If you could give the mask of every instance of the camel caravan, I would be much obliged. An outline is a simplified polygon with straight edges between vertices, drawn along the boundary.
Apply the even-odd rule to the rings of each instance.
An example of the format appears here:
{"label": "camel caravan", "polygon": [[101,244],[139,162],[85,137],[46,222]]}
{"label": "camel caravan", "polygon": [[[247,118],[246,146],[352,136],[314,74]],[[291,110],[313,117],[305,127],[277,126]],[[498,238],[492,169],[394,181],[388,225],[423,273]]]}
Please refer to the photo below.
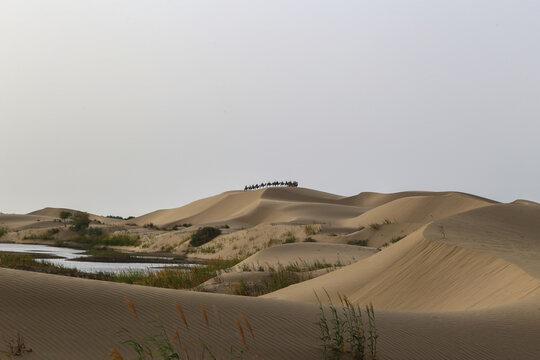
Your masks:
{"label": "camel caravan", "polygon": [[252,185],[246,185],[244,189],[244,191],[255,190],[267,187],[276,187],[280,186],[293,187],[298,187],[298,182],[296,181],[290,181],[282,182],[275,181],[273,182],[264,183]]}

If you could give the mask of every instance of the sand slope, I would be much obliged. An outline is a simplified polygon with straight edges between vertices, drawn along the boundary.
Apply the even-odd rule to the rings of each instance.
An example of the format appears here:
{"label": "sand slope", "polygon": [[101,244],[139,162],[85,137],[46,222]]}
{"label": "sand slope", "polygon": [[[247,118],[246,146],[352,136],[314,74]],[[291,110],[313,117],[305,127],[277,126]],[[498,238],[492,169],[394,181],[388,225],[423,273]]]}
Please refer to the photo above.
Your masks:
{"label": "sand slope", "polygon": [[349,245],[320,243],[293,243],[273,247],[262,250],[244,260],[235,266],[235,268],[242,268],[244,265],[256,268],[260,266],[267,267],[269,266],[276,267],[280,264],[284,266],[291,264],[297,264],[300,266],[303,264],[312,264],[316,261],[325,262],[331,264],[349,264],[368,257],[379,251],[372,248]]}
{"label": "sand slope", "polygon": [[[64,208],[59,208],[47,207],[42,209],[34,211],[27,215],[37,215],[50,217],[59,219],[61,211],[67,211],[73,214],[81,210],[76,210]],[[109,218],[104,216],[101,216],[89,213],[90,220],[103,222],[101,223],[106,224],[121,224],[125,222],[124,220],[120,219]]]}
{"label": "sand slope", "polygon": [[499,204],[465,212],[448,217],[435,222],[428,227],[424,233],[427,238],[492,254],[508,261],[520,267],[540,280],[540,206],[535,205],[511,204]]}
{"label": "sand slope", "polygon": [[33,228],[41,228],[55,226],[60,225],[56,222],[54,217],[38,215],[27,215],[5,214],[0,214],[0,226],[5,227],[12,231],[28,229]]}
{"label": "sand slope", "polygon": [[[128,354],[121,345],[117,331],[123,326],[139,334],[156,332],[145,322],[155,319],[152,314],[157,310],[169,333],[179,329],[185,341],[201,339],[212,349],[218,358],[226,358],[228,345],[242,346],[233,318],[246,315],[255,333],[256,345],[243,325],[249,348],[246,359],[320,359],[318,344],[319,333],[315,324],[319,312],[314,304],[255,298],[251,298],[124,285],[4,269],[0,269],[0,332],[7,338],[13,337],[18,330],[22,333],[33,352],[23,357],[30,359],[107,359],[110,347],[116,347]],[[481,311],[426,313],[376,310],[377,324],[380,336],[378,349],[379,359],[537,359],[540,355],[537,338],[540,327],[539,297],[517,303],[513,306]],[[190,327],[189,336],[174,309],[175,300],[182,305]],[[140,320],[136,321],[123,302],[123,296],[129,297],[136,307]],[[202,318],[200,304],[204,304],[211,326],[207,329]]]}
{"label": "sand slope", "polygon": [[480,309],[498,306],[522,299],[540,292],[540,281],[509,262],[489,254],[481,253],[472,250],[425,239],[421,229],[388,248],[368,258],[323,276],[279,290],[264,297],[315,302],[313,294],[314,289],[324,301],[324,290],[328,291],[335,300],[338,293],[349,297],[354,303],[365,304],[372,302],[382,309],[421,311],[448,311]]}

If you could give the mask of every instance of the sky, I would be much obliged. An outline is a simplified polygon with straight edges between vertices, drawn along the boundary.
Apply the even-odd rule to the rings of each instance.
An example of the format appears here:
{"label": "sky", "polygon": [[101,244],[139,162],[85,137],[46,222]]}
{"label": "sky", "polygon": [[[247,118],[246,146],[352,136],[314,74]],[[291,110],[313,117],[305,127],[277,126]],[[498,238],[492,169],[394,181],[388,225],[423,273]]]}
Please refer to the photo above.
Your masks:
{"label": "sky", "polygon": [[72,208],[102,215],[137,216],[157,209],[178,207],[201,198],[269,180],[297,180],[301,186],[342,195],[353,195],[363,191],[452,190],[467,192],[504,202],[522,198],[540,202],[540,1],[488,1],[238,0],[234,1],[92,0],[0,0],[0,213],[27,213],[47,206]]}

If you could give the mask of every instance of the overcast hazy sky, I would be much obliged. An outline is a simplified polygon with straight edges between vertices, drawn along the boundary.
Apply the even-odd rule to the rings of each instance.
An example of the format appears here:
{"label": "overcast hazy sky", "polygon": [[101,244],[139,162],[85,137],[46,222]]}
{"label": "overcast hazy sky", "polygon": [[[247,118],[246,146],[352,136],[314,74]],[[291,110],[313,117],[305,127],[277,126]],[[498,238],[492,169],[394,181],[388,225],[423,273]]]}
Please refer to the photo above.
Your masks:
{"label": "overcast hazy sky", "polygon": [[24,213],[48,206],[76,208],[104,215],[138,215],[161,208],[174,207],[247,184],[271,180],[298,180],[301,186],[346,195],[367,191],[390,192],[415,189],[464,191],[506,202],[520,197],[540,202],[540,1],[342,1],[246,0],[242,1],[70,0],[0,0],[0,211]]}

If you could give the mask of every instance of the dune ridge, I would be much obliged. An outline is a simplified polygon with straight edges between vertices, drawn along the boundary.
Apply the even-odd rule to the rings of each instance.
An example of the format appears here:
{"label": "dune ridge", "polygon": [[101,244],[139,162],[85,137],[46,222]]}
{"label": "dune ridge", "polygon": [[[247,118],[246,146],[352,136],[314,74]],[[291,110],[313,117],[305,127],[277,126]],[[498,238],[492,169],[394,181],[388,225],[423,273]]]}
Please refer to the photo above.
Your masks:
{"label": "dune ridge", "polygon": [[312,291],[316,291],[323,301],[328,302],[324,295],[324,291],[328,291],[335,302],[338,294],[345,295],[355,303],[364,304],[372,302],[382,309],[417,311],[450,311],[480,309],[498,306],[522,299],[540,292],[540,281],[530,276],[518,267],[506,261],[489,254],[481,253],[468,249],[425,239],[422,228],[388,249],[346,267],[320,277],[287,287],[263,296],[269,298],[313,302],[317,302]]}
{"label": "dune ridge", "polygon": [[[145,249],[158,250],[165,245],[182,243],[173,251],[187,250],[189,234],[200,225],[220,225],[224,234],[205,244],[208,252],[188,255],[209,258],[246,256],[232,271],[222,276],[230,283],[269,276],[260,266],[319,261],[346,265],[335,270],[256,298],[178,290],[152,288],[41,274],[0,268],[0,334],[6,339],[21,330],[34,351],[27,358],[70,358],[85,359],[106,358],[111,346],[126,351],[116,333],[122,327],[132,328],[138,334],[150,334],[154,328],[146,323],[157,310],[170,334],[184,326],[173,308],[176,301],[184,308],[194,337],[203,339],[219,358],[226,358],[229,345],[243,347],[234,319],[246,316],[253,327],[256,339],[247,338],[249,358],[311,359],[320,357],[320,336],[316,323],[319,312],[315,291],[324,303],[337,300],[337,294],[345,295],[356,305],[374,304],[379,332],[379,359],[540,359],[538,340],[540,329],[540,206],[532,201],[520,200],[505,204],[466,193],[411,191],[392,194],[362,193],[348,197],[302,188],[271,188],[254,191],[232,191],[199,200],[175,209],[159,210],[130,220],[130,227],[123,221],[108,223],[117,228],[147,235]],[[7,226],[12,230],[59,226],[53,222],[62,209],[46,208],[27,215],[0,215],[0,226]],[[135,305],[141,317],[137,321],[124,304],[127,296]],[[207,328],[201,315],[201,303],[208,312],[211,326]],[[184,222],[195,225],[187,228],[163,230]],[[209,286],[223,286],[223,279],[208,280]],[[243,265],[256,267],[258,271],[242,272]],[[162,229],[141,228],[146,223],[153,223]],[[6,238],[11,241],[21,234],[11,231]]]}

